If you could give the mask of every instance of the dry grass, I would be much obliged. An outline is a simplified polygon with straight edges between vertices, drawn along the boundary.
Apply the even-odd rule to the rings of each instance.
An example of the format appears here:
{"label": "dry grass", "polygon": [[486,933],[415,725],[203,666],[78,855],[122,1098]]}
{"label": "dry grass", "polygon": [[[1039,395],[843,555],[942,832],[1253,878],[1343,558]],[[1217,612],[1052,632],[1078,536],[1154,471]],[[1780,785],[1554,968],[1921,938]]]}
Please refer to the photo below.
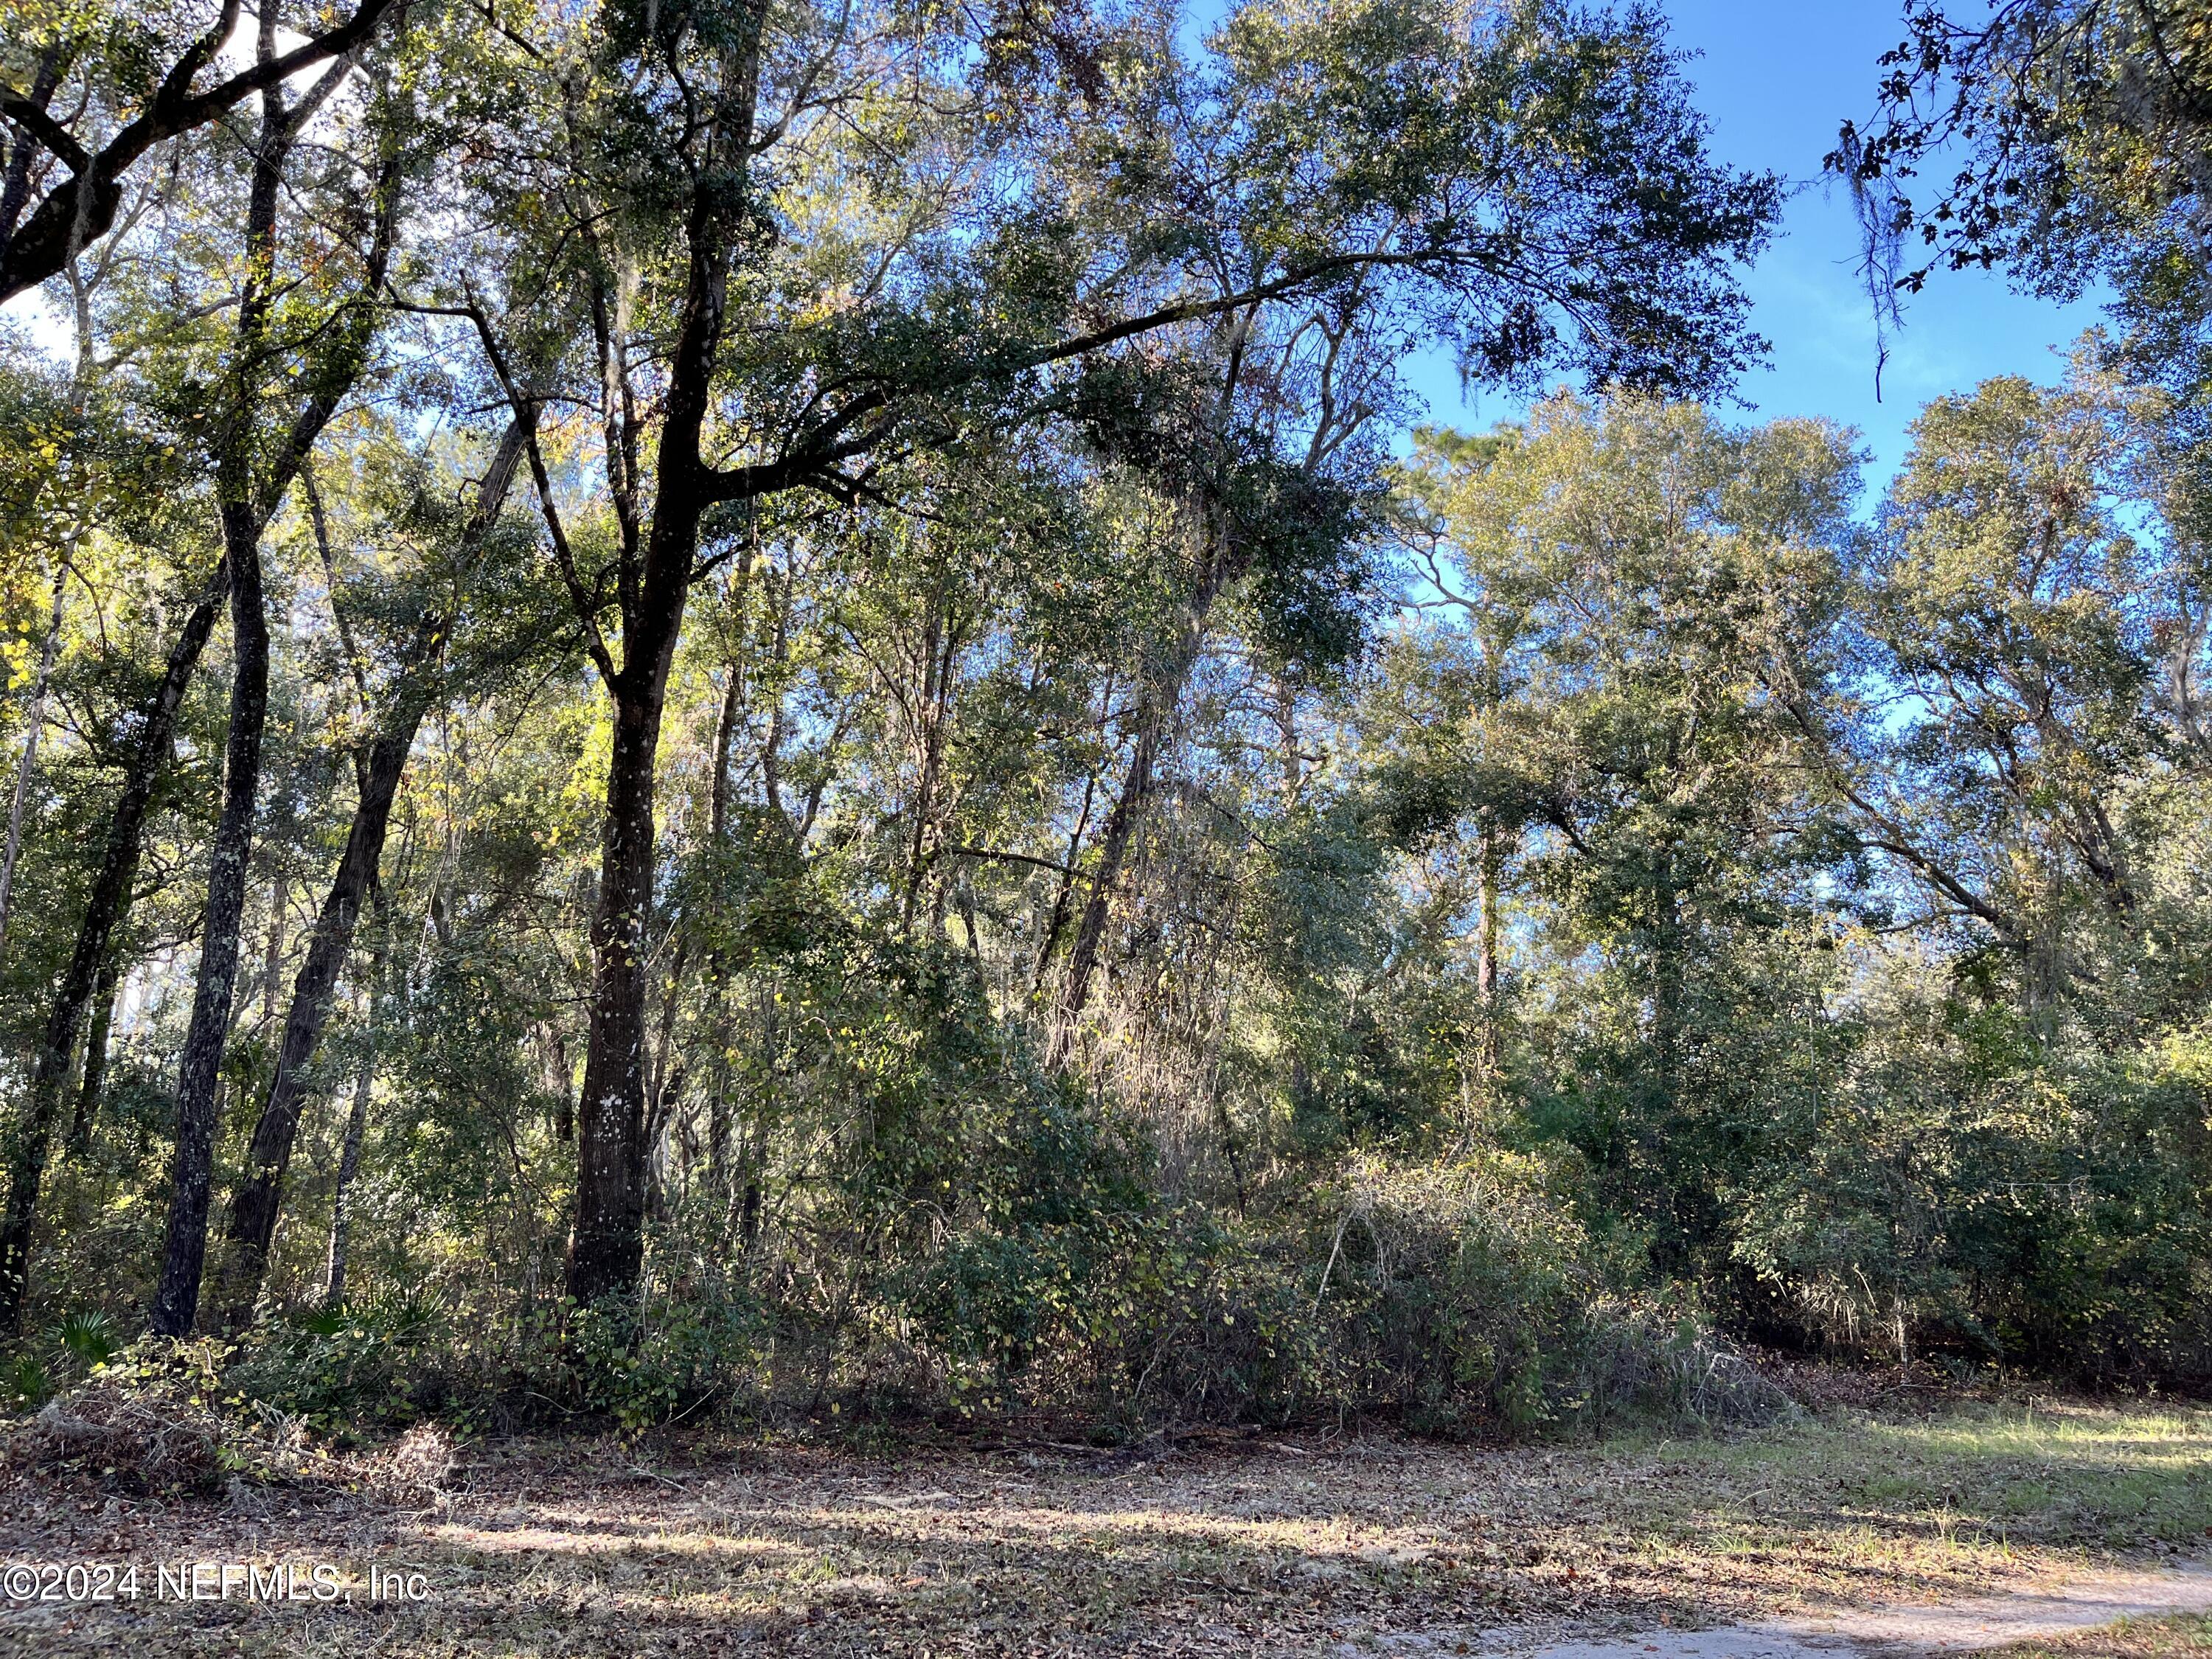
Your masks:
{"label": "dry grass", "polygon": [[[0,1650],[36,1653],[609,1656],[777,1652],[915,1655],[1316,1653],[1419,1632],[1449,1650],[1553,1631],[1710,1623],[1794,1608],[1958,1597],[2054,1577],[2094,1559],[2195,1550],[2212,1537],[2212,1412],[1963,1405],[1923,1419],[1850,1411],[1739,1440],[1627,1440],[1580,1449],[1471,1449],[1388,1437],[1189,1441],[1152,1460],[1118,1460],[1049,1446],[873,1455],[678,1435],[633,1445],[544,1439],[469,1448],[436,1500],[408,1509],[366,1493],[240,1490],[228,1504],[158,1504],[26,1480],[0,1496],[0,1553],[11,1559],[253,1560],[337,1563],[351,1578],[355,1601],[321,1609],[213,1603],[0,1613]],[[361,1580],[371,1562],[424,1572],[433,1599],[416,1606],[370,1605]]]}
{"label": "dry grass", "polygon": [[2130,1620],[2057,1640],[2021,1644],[1991,1650],[1985,1659],[2200,1659],[2212,1653],[2212,1617],[2194,1615],[2170,1620]]}

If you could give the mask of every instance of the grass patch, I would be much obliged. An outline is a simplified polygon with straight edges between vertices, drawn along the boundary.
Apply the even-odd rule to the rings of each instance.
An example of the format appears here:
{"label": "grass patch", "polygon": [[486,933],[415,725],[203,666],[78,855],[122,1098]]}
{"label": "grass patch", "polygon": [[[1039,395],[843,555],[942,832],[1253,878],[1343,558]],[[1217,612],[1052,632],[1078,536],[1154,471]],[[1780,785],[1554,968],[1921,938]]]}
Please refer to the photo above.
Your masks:
{"label": "grass patch", "polygon": [[1623,1486],[1628,1508],[1670,1534],[1686,1526],[1702,1537],[1740,1525],[1759,1536],[1771,1536],[1779,1514],[1825,1532],[1880,1531],[1899,1540],[1931,1537],[1945,1544],[2067,1546],[2116,1549],[2203,1540],[2212,1527],[2212,1412],[2195,1407],[2142,1411],[2040,1402],[2024,1405],[1963,1404],[1924,1419],[1881,1418],[1856,1411],[1751,1438],[1594,1449],[1595,1466],[1654,1464],[1651,1474]]}

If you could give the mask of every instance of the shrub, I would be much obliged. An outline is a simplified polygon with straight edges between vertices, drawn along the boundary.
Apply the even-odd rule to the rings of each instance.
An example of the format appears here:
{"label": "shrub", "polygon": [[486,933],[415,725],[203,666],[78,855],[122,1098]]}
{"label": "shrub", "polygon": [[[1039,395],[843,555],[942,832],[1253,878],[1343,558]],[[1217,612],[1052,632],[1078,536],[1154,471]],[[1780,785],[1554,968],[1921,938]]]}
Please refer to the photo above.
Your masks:
{"label": "shrub", "polygon": [[448,1329],[436,1304],[416,1292],[392,1292],[347,1309],[305,1311],[264,1323],[250,1333],[232,1368],[230,1384],[242,1395],[328,1432],[411,1421],[416,1414],[416,1397],[447,1346]]}
{"label": "shrub", "polygon": [[303,1478],[323,1462],[300,1420],[246,1397],[225,1376],[233,1352],[213,1340],[148,1338],[115,1354],[79,1386],[56,1397],[12,1431],[6,1444],[9,1461],[21,1467],[94,1480],[106,1487],[146,1494],[216,1492],[234,1478],[279,1483]]}
{"label": "shrub", "polygon": [[1944,1019],[1939,1008],[1911,1008],[1870,1044],[1862,1066],[1804,1133],[1796,1155],[1759,1172],[1741,1197],[1736,1255],[1814,1334],[1846,1346],[1875,1346],[1902,1359],[1924,1344],[2063,1373],[2091,1383],[2212,1378],[2212,1150],[2207,1127],[2212,1066],[2200,1038],[2176,1036],[2125,1060],[2039,1042],[2007,1018]]}
{"label": "shrub", "polygon": [[1498,1156],[1449,1168],[1356,1160],[1309,1202],[1264,1219],[1235,1224],[1199,1206],[1104,1208],[1042,1224],[957,1233],[908,1275],[884,1285],[910,1298],[878,1308],[854,1328],[897,1332],[905,1376],[938,1378],[945,1398],[961,1411],[1016,1405],[1085,1411],[1134,1427],[1158,1420],[1278,1420],[1378,1414],[1426,1433],[1492,1434],[1577,1430],[1632,1413],[1736,1425],[1788,1413],[1788,1400],[1692,1324],[1632,1310],[1611,1297],[1599,1251],[1542,1189],[1533,1162]]}
{"label": "shrub", "polygon": [[738,1391],[758,1372],[763,1352],[763,1328],[756,1306],[741,1292],[720,1295],[657,1295],[635,1310],[611,1303],[577,1310],[570,1319],[563,1358],[565,1390],[583,1410],[611,1415],[623,1428],[633,1430],[665,1422]]}

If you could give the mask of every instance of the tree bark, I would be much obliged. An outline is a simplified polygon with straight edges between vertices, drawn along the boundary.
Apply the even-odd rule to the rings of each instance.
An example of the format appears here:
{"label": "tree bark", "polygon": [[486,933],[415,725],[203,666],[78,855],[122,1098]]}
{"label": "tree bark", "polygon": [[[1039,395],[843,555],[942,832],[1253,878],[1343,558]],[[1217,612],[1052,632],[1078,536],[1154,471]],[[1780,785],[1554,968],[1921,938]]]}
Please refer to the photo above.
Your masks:
{"label": "tree bark", "polygon": [[757,1175],[748,1175],[744,1185],[738,1207],[738,1229],[740,1254],[749,1255],[759,1234],[763,1194]]}
{"label": "tree bark", "polygon": [[[354,937],[362,905],[374,891],[392,810],[416,733],[431,702],[453,617],[448,613],[425,613],[410,641],[390,722],[370,744],[347,842],[293,986],[274,1078],[252,1137],[246,1178],[233,1197],[225,1228],[229,1246],[220,1298],[227,1322],[234,1329],[249,1322],[260,1291],[306,1093],[307,1073],[330,1014],[335,988]],[[464,549],[473,550],[498,520],[522,448],[520,428],[511,425],[493,458],[464,538]]]}
{"label": "tree bark", "polygon": [[82,1158],[89,1149],[108,1061],[112,1021],[119,990],[118,963],[112,951],[100,971],[93,1000],[93,1018],[86,1042],[83,1067],[76,1109],[64,1146],[70,1158]]}
{"label": "tree bark", "polygon": [[126,915],[141,852],[143,823],[155,786],[169,757],[178,709],[228,594],[229,568],[219,566],[211,591],[194,607],[171,649],[161,680],[140,716],[138,737],[109,823],[100,869],[94,880],[72,954],[49,1011],[34,1065],[26,1109],[17,1124],[9,1152],[9,1185],[5,1212],[0,1212],[0,1335],[19,1332],[32,1231],[52,1136],[85,1008],[110,960],[113,935]]}
{"label": "tree bark", "polygon": [[[26,131],[19,125],[15,142],[9,146],[9,158],[4,177],[0,179],[0,265],[5,264],[16,227],[28,202],[33,143]],[[58,86],[62,61],[59,48],[50,46],[40,58],[27,101],[31,109],[46,112]]]}
{"label": "tree bark", "polygon": [[220,1064],[235,989],[240,931],[267,705],[269,647],[258,546],[261,523],[249,501],[234,499],[223,504],[225,552],[232,570],[231,612],[234,665],[226,746],[224,795],[211,856],[194,1001],[179,1071],[176,1136],[161,1275],[149,1316],[154,1335],[189,1335],[195,1322],[205,1249]]}
{"label": "tree bark", "polygon": [[654,836],[654,772],[665,684],[665,672],[623,676],[612,690],[616,714],[604,831],[600,896],[591,929],[595,962],[587,1051],[578,1109],[578,1205],[567,1281],[568,1294],[580,1305],[631,1290],[642,1273],[642,1175],[647,979],[642,939],[652,895]]}
{"label": "tree bark", "polygon": [[566,1036],[556,1029],[550,1038],[552,1060],[557,1078],[553,1130],[556,1139],[564,1145],[573,1144],[575,1134],[574,1090],[575,1085]]}

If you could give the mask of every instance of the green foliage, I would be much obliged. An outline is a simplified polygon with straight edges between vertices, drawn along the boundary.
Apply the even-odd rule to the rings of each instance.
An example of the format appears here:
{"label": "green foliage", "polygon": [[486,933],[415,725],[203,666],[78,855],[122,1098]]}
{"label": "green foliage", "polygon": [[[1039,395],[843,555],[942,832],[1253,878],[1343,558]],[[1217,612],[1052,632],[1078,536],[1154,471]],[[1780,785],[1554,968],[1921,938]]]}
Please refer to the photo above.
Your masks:
{"label": "green foliage", "polygon": [[0,1379],[6,1390],[8,1404],[17,1412],[30,1412],[44,1405],[53,1393],[53,1382],[47,1368],[33,1356],[27,1353],[15,1357]]}
{"label": "green foliage", "polygon": [[59,1344],[84,1370],[94,1370],[106,1364],[123,1346],[112,1319],[102,1310],[81,1310],[66,1316],[55,1330]]}
{"label": "green foliage", "polygon": [[421,1407],[417,1397],[430,1369],[424,1359],[450,1348],[455,1340],[441,1309],[417,1293],[388,1291],[361,1306],[307,1312],[258,1327],[228,1366],[227,1381],[241,1395],[328,1433],[411,1422]]}
{"label": "green foliage", "polygon": [[655,1297],[641,1308],[623,1304],[598,1304],[574,1311],[568,1328],[560,1363],[581,1409],[609,1417],[626,1431],[659,1425],[750,1391],[769,1332],[762,1313],[738,1288],[733,1287],[719,1295]]}
{"label": "green foliage", "polygon": [[125,1346],[110,1316],[98,1310],[77,1310],[63,1317],[34,1345],[24,1346],[9,1358],[0,1382],[7,1404],[18,1412],[34,1411],[58,1394],[88,1376],[101,1372]]}
{"label": "green foliage", "polygon": [[1388,823],[1420,838],[1510,824],[1518,916],[1525,918],[1504,1138],[1571,1148],[1580,1167],[1571,1201],[1591,1231],[1644,1254],[1658,1282],[1691,1283],[1723,1317],[1765,1340],[2046,1366],[2099,1382],[2205,1374],[2205,1103],[2172,1056],[2188,1053],[2205,959],[2180,799],[2202,800],[2155,664],[2185,684],[2200,639],[2171,608],[2187,581],[2137,489],[2143,401],[2086,372],[2055,391],[2003,380],[1931,405],[1870,541],[1842,523],[1850,459],[1834,434],[1790,425],[1731,435],[1684,411],[1557,405],[1485,445],[1432,437],[1413,477],[1416,531],[1437,590],[1468,612],[1464,637],[1409,641],[1407,661],[1438,671],[1414,723],[1384,717],[1376,787]]}
{"label": "green foliage", "polygon": [[2099,1383],[2201,1374],[2212,1347],[2205,1293],[2212,1254],[2212,1212],[2203,1198],[2212,1170],[2199,1041],[2183,1038],[2124,1062],[2087,1054],[2054,1066],[2016,1020],[1899,1001],[1868,1036],[1848,1080],[1811,1121],[1786,1127],[1781,1139],[1795,1155],[1760,1169],[1743,1190],[1737,1256],[1791,1302],[1808,1323],[1843,1341],[1957,1342],[1972,1352],[2039,1364]]}

